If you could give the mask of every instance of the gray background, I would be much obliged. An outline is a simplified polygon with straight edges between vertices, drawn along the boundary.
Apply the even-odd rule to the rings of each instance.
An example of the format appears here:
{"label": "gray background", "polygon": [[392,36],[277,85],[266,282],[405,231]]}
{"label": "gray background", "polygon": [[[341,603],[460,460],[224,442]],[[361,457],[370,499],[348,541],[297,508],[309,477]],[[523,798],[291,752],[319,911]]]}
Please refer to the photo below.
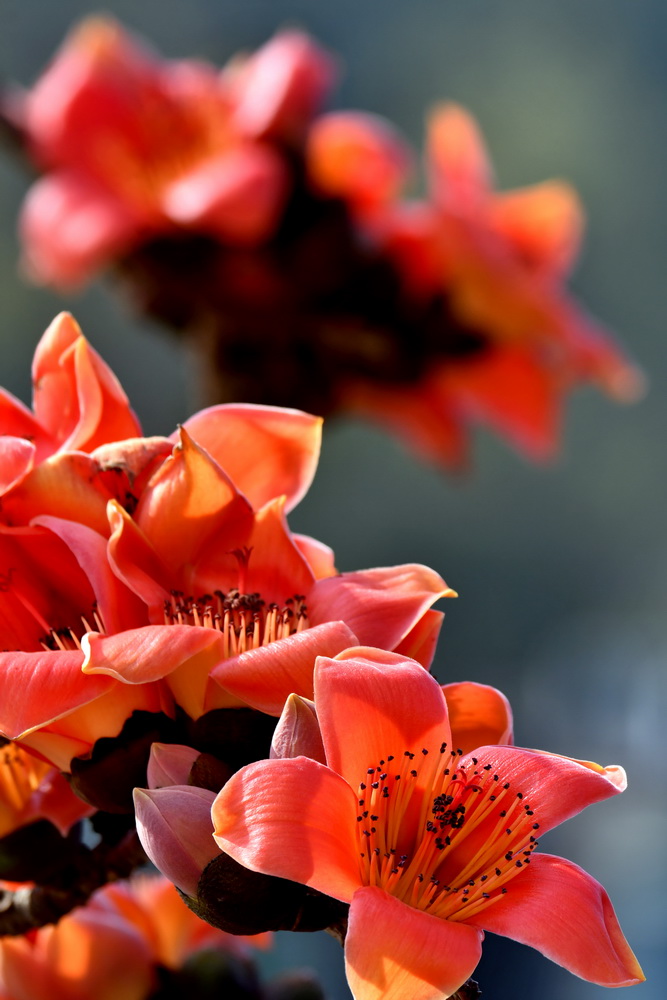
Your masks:
{"label": "gray background", "polygon": [[[589,389],[575,394],[568,408],[561,459],[548,469],[530,466],[485,432],[476,437],[473,473],[457,481],[421,465],[379,430],[351,422],[328,427],[316,484],[292,518],[292,525],[333,545],[341,570],[408,561],[425,561],[439,570],[462,597],[450,603],[436,664],[441,680],[474,679],[504,688],[515,708],[517,742],[628,767],[630,788],[623,798],[598,806],[544,839],[542,846],[582,864],[606,885],[650,982],[638,988],[645,1000],[665,997],[667,795],[665,787],[667,685],[665,390],[665,213],[667,74],[667,13],[663,0],[449,0],[297,2],[278,0],[145,0],[140,4],[110,0],[105,7],[170,56],[200,55],[220,64],[239,48],[255,48],[281,24],[300,23],[341,56],[341,81],[332,106],[365,108],[388,116],[419,146],[425,110],[438,99],[458,99],[476,114],[490,143],[501,188],[563,175],[577,185],[591,223],[574,286],[591,310],[616,330],[651,378],[647,400],[631,408],[616,407]],[[28,179],[8,157],[0,158],[0,382],[28,400],[29,364],[37,338],[60,307],[72,308],[89,338],[116,371],[149,433],[167,433],[197,405],[178,346],[157,329],[138,324],[101,282],[80,296],[65,299],[25,286],[16,275],[15,218]],[[96,8],[79,0],[1,0],[0,72],[28,85],[35,77],[74,20]],[[486,999],[595,1000],[606,992],[567,974],[528,949],[489,937],[479,977]],[[337,945],[324,935],[282,937],[271,961],[275,965],[310,964],[326,975],[331,1000],[347,997]]]}

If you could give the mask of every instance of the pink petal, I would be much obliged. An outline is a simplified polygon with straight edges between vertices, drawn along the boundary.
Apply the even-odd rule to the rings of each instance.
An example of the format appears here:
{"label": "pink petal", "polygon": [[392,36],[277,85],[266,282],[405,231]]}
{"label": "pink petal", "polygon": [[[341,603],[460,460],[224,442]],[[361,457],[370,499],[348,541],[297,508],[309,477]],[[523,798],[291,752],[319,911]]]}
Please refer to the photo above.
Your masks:
{"label": "pink petal", "polygon": [[36,451],[35,444],[23,438],[4,435],[0,439],[0,492],[4,493],[17,483],[32,469]]}
{"label": "pink petal", "polygon": [[24,248],[24,266],[34,281],[67,290],[80,286],[109,261],[129,248],[142,234],[143,224],[126,204],[89,180],[73,172],[63,171],[46,175],[33,184],[24,202],[20,222],[21,236]]}
{"label": "pink petal", "polygon": [[153,789],[176,785],[187,785],[192,767],[201,753],[197,750],[184,745],[153,743],[147,769],[147,780],[149,788]]}
{"label": "pink petal", "polygon": [[213,826],[211,816],[211,807],[216,794],[206,789],[192,786],[174,786],[165,788],[150,790],[135,788],[134,799],[138,836],[147,854],[159,870],[187,895],[196,896],[198,883],[203,870],[210,861],[220,853],[213,839]]}
{"label": "pink petal", "polygon": [[[315,674],[315,701],[328,765],[344,777],[354,789],[365,776],[368,768],[375,767],[391,755],[402,759],[407,750],[421,757],[422,748],[438,758],[441,743],[451,743],[445,699],[437,682],[420,664],[383,650],[361,647],[347,650],[334,659],[318,658]],[[428,782],[425,767],[421,784]]]}
{"label": "pink petal", "polygon": [[535,854],[530,863],[509,885],[507,895],[496,904],[490,906],[467,922],[536,948],[547,957],[585,980],[609,987],[627,986],[644,980],[644,975],[622,932],[607,893],[599,883],[579,867],[564,859],[544,854]]}
{"label": "pink petal", "polygon": [[481,957],[482,933],[474,928],[440,919],[408,906],[377,887],[364,887],[356,892],[351,903],[345,949],[347,979],[355,1000],[440,1000],[451,995],[470,977]]}
{"label": "pink petal", "polygon": [[314,624],[335,620],[345,621],[358,638],[361,645],[376,646],[385,649],[394,649],[406,636],[435,601],[444,596],[454,596],[454,592],[437,573],[424,566],[412,564],[374,569],[319,580],[308,597],[309,619]]}
{"label": "pink petal", "polygon": [[268,135],[289,140],[298,139],[330,87],[335,74],[333,61],[308,35],[299,31],[281,31],[253,55],[239,72],[239,95],[234,117],[236,125],[245,133],[253,136]]}
{"label": "pink petal", "polygon": [[295,759],[261,761],[244,767],[229,780],[215,800],[212,811],[216,843],[237,861],[253,870],[301,882],[348,903],[359,886],[358,839],[356,828],[357,803],[355,793],[336,773],[312,760],[300,757]]}
{"label": "pink petal", "polygon": [[477,123],[466,110],[456,104],[445,104],[435,110],[430,119],[428,147],[431,170],[431,185],[436,202],[449,206],[456,212],[467,213],[476,210],[483,205],[491,190],[492,174],[483,139]]}
{"label": "pink petal", "polygon": [[278,758],[290,758],[304,756],[326,765],[326,758],[314,703],[295,694],[291,694],[286,702],[272,738],[270,755],[271,759]]}
{"label": "pink petal", "polygon": [[322,419],[297,410],[247,404],[229,404],[207,408],[188,419],[183,426],[197,443],[206,450],[248,499],[256,510],[273,498],[283,495],[287,497],[286,510],[291,510],[307,492],[316,470],[320,447]]}
{"label": "pink petal", "polygon": [[212,670],[211,677],[222,687],[238,698],[255,708],[268,714],[279,715],[288,696],[293,692],[307,698],[313,698],[313,672],[317,656],[333,656],[347,648],[356,645],[358,640],[344,622],[335,621],[311,628],[223,661]]}
{"label": "pink petal", "polygon": [[162,203],[166,215],[183,226],[210,234],[222,241],[244,246],[253,246],[265,242],[273,235],[287,194],[288,176],[286,165],[278,152],[266,146],[249,144],[236,147],[208,160],[169,186],[163,196]]}

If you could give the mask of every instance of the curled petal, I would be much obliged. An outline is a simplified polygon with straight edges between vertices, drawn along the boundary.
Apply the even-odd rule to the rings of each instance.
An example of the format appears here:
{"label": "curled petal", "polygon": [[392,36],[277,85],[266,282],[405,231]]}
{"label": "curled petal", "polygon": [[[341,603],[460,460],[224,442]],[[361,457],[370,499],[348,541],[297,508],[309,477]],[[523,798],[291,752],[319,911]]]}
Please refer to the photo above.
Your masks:
{"label": "curled petal", "polygon": [[300,757],[286,760],[275,759],[248,765],[232,776],[215,800],[212,811],[216,841],[220,848],[247,868],[300,882],[348,903],[360,883],[357,861],[358,843],[355,822],[357,806],[355,793],[339,775],[313,760]]}
{"label": "curled petal", "polygon": [[313,624],[334,620],[345,621],[358,638],[360,644],[394,650],[435,601],[442,597],[456,595],[439,575],[427,567],[415,564],[407,564],[394,567],[373,569],[319,580],[308,597],[309,618]]}
{"label": "curled petal", "polygon": [[513,743],[512,714],[511,707],[506,697],[495,688],[473,682],[459,682],[441,686],[447,702],[452,733],[453,745],[467,753],[484,744],[509,744]]}
{"label": "curled petal", "polygon": [[409,906],[376,887],[364,887],[356,892],[351,903],[345,947],[346,973],[355,1000],[441,1000],[452,995],[470,976],[481,958],[483,933],[475,928],[442,920]]}
{"label": "curled petal", "polygon": [[248,502],[238,491],[230,479],[202,448],[192,440],[186,430],[180,429],[180,444],[176,445],[171,456],[162,463],[143,493],[135,514],[136,522],[172,574],[189,588],[188,567],[192,569],[205,550],[214,545],[216,550],[228,552],[245,544],[252,519],[252,510]]}
{"label": "curled petal", "polygon": [[270,500],[282,495],[287,496],[286,511],[291,510],[303,497],[311,484],[317,465],[321,440],[322,419],[298,410],[247,404],[224,404],[203,410],[188,419],[183,426],[195,441],[210,454],[257,510]]}
{"label": "curled petal", "polygon": [[564,859],[544,854],[536,854],[520,875],[513,880],[505,899],[483,911],[478,917],[469,918],[468,922],[534,947],[547,957],[585,980],[609,987],[627,986],[643,981],[645,977],[622,932],[607,894],[599,883],[579,867]]}

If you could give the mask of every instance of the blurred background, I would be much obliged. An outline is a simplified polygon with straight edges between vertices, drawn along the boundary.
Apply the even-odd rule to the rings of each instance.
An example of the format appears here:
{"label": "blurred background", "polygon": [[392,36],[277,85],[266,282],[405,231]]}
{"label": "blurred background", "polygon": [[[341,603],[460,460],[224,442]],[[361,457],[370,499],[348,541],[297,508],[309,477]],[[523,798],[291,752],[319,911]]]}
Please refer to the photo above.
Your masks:
{"label": "blurred background", "polygon": [[[419,463],[390,438],[366,425],[342,421],[326,428],[320,469],[311,492],[292,516],[291,526],[333,545],[341,571],[413,561],[433,565],[462,596],[449,603],[435,668],[440,680],[473,679],[503,688],[514,705],[517,743],[627,767],[630,785],[623,797],[596,807],[543,839],[540,846],[578,862],[606,886],[649,981],[638,988],[644,1000],[662,1000],[667,972],[667,792],[660,766],[667,758],[667,523],[665,294],[667,178],[667,11],[662,0],[559,0],[558,5],[520,0],[411,0],[338,0],[334,4],[306,0],[107,0],[106,9],[168,56],[200,56],[220,65],[239,49],[254,49],[281,26],[296,24],[308,30],[340,59],[340,82],[331,106],[363,108],[391,118],[417,148],[422,144],[424,112],[439,99],[456,99],[476,114],[489,143],[500,187],[509,188],[560,175],[577,186],[590,224],[573,288],[589,309],[612,328],[649,375],[650,392],[642,404],[619,408],[590,389],[577,392],[567,408],[561,459],[549,467],[532,467],[486,433],[476,437],[471,473],[456,480]],[[37,339],[58,310],[69,308],[123,384],[148,434],[168,432],[198,406],[196,388],[178,343],[158,328],[139,324],[102,281],[81,295],[63,298],[27,286],[17,274],[16,213],[29,179],[9,155],[0,157],[0,383],[27,401],[30,394],[29,365]],[[74,20],[98,9],[83,0],[2,0],[0,73],[26,85],[34,81]],[[489,999],[596,1000],[606,991],[572,977],[527,948],[489,937],[476,978]],[[323,976],[330,1000],[349,998],[337,943],[320,935],[281,935],[271,966],[311,965]]]}

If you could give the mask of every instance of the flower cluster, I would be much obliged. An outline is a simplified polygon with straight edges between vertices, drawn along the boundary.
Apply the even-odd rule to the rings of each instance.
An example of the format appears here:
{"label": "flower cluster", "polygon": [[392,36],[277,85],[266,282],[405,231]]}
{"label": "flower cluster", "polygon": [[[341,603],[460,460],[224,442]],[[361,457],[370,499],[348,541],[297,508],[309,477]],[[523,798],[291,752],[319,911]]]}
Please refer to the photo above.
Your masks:
{"label": "flower cluster", "polygon": [[[291,532],[285,515],[307,491],[318,459],[321,420],[303,412],[250,404],[219,405],[196,414],[169,437],[145,438],[115,377],[66,313],[50,325],[35,351],[32,411],[5,392],[0,413],[0,632],[0,730],[5,740],[0,772],[0,873],[4,886],[0,937],[0,992],[10,1000],[167,997],[176,988],[200,997],[203,979],[184,959],[195,949],[223,949],[215,983],[235,982],[240,996],[265,997],[229,936],[328,928],[344,942],[348,981],[356,1000],[427,1000],[454,995],[470,979],[487,929],[532,945],[579,976],[607,986],[629,985],[644,978],[600,884],[572,863],[536,851],[540,835],[587,806],[624,790],[623,770],[514,746],[511,708],[499,690],[472,682],[439,685],[429,672],[443,615],[433,604],[455,594],[434,570],[414,564],[339,573],[325,544]],[[165,883],[104,884],[127,876],[145,859],[139,845],[188,902],[190,913]],[[122,975],[108,974],[122,951]],[[280,997],[300,995],[288,982]],[[80,839],[84,824],[98,842]]]}
{"label": "flower cluster", "polygon": [[364,112],[320,112],[336,75],[333,59],[302,31],[283,31],[253,54],[234,60],[220,71],[195,60],[163,61],[114,22],[97,18],[76,27],[32,90],[5,95],[3,114],[40,176],[29,191],[20,219],[25,269],[35,280],[66,289],[82,284],[103,267],[113,267],[140,310],[188,336],[204,360],[202,371],[210,403],[235,400],[302,408],[325,416],[347,410],[380,421],[429,459],[453,467],[465,460],[470,425],[485,422],[531,458],[548,458],[557,446],[562,398],[575,383],[591,380],[618,399],[633,399],[641,390],[641,379],[604,330],[579,309],[564,285],[581,241],[582,213],[575,192],[563,182],[548,182],[514,192],[495,194],[482,137],[467,111],[445,104],[430,116],[425,156],[428,194],[409,201],[402,192],[415,156],[391,123]]}
{"label": "flower cluster", "polygon": [[[250,958],[274,930],[329,930],[342,943],[348,983],[355,1000],[462,1000],[478,994],[473,976],[486,930],[523,942],[591,983],[620,988],[644,979],[603,887],[579,866],[541,851],[541,836],[590,805],[620,794],[627,785],[623,769],[515,745],[511,707],[500,690],[471,681],[441,684],[429,673],[444,615],[437,602],[456,595],[436,570],[415,563],[339,572],[329,546],[291,530],[289,516],[316,474],[323,417],[346,411],[381,421],[427,458],[453,468],[466,460],[470,426],[484,421],[531,458],[547,458],[556,449],[562,398],[576,384],[588,380],[622,401],[638,395],[642,378],[603,329],[577,306],[565,285],[584,227],[577,195],[562,181],[498,194],[481,132],[467,111],[450,103],[428,117],[423,196],[405,196],[415,155],[391,123],[365,112],[321,110],[336,78],[335,61],[304,32],[290,29],[220,70],[196,60],[165,61],[108,18],[92,18],[74,30],[33,88],[0,93],[0,125],[37,173],[20,213],[24,272],[65,292],[109,269],[140,310],[189,338],[203,361],[207,406],[166,436],[146,437],[119,383],[67,312],[55,318],[34,351],[32,408],[0,389],[0,1000],[161,1000],[231,996],[253,1000],[323,1000],[319,985],[306,975],[263,985]],[[162,875],[136,875],[150,859]]]}

